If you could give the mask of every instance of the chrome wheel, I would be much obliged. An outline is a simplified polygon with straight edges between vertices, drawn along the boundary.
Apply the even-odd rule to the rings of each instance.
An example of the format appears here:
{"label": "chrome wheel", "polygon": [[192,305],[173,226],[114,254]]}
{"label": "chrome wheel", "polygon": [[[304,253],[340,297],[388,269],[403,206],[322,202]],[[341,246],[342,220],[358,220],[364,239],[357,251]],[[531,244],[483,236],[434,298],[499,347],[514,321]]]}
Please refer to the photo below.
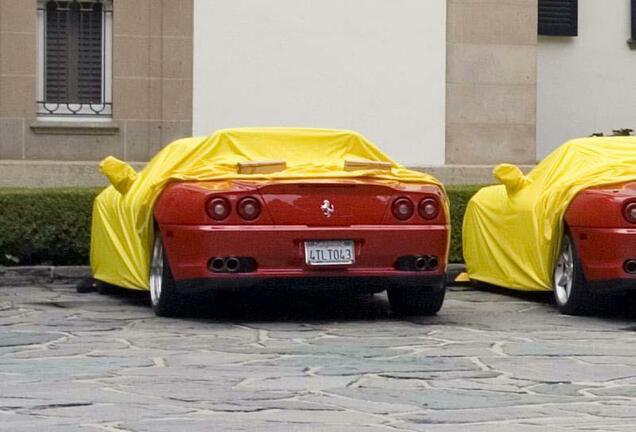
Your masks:
{"label": "chrome wheel", "polygon": [[553,281],[556,299],[560,306],[567,304],[570,299],[574,278],[574,258],[572,244],[568,236],[564,236],[561,251],[558,258],[554,273]]}
{"label": "chrome wheel", "polygon": [[163,275],[164,270],[163,249],[160,234],[156,232],[150,267],[150,277],[149,281],[151,298],[152,305],[155,306],[159,303],[162,293]]}

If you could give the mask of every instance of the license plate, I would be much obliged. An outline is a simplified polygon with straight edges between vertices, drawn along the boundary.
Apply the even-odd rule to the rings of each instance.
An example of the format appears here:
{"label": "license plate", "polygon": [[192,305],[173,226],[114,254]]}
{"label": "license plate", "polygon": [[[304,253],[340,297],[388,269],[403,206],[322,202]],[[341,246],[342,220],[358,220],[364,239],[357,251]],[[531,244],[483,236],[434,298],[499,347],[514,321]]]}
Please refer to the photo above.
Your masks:
{"label": "license plate", "polygon": [[349,265],[354,263],[355,259],[354,241],[350,240],[343,240],[339,241],[305,241],[305,260],[308,265]]}

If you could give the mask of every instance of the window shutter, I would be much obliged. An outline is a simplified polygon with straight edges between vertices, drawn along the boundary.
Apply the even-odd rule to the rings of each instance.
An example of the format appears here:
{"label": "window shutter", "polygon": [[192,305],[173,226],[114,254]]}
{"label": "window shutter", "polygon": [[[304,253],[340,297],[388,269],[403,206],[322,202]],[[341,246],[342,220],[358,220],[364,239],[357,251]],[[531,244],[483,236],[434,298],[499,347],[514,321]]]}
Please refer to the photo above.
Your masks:
{"label": "window shutter", "polygon": [[57,103],[63,103],[68,101],[67,86],[68,78],[68,67],[69,47],[67,33],[68,35],[70,27],[69,16],[63,8],[58,8],[56,2],[49,2],[47,5],[46,18],[46,71],[45,75],[46,101]]}
{"label": "window shutter", "polygon": [[632,40],[636,40],[636,0],[631,0],[631,38]]}
{"label": "window shutter", "polygon": [[47,3],[46,18],[46,52],[45,97],[47,102],[60,103],[102,103],[102,7],[101,3],[69,1],[51,1]]}
{"label": "window shutter", "polygon": [[78,97],[80,102],[87,103],[100,103],[102,99],[102,4],[92,4],[85,8],[80,9],[78,15],[79,22],[78,27]]}
{"label": "window shutter", "polygon": [[539,0],[538,21],[538,35],[565,36],[577,36],[578,32],[578,0]]}

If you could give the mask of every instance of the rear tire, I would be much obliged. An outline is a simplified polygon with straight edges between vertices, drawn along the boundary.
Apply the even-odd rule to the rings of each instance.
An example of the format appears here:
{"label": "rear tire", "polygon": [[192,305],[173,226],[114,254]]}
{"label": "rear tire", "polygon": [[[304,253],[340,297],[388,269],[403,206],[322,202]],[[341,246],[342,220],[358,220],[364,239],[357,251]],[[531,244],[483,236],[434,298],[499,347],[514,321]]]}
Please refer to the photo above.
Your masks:
{"label": "rear tire", "polygon": [[79,293],[88,293],[97,291],[97,282],[92,277],[90,278],[86,278],[81,280],[76,286],[76,292]]}
{"label": "rear tire", "polygon": [[101,295],[106,295],[104,296],[112,295],[116,293],[118,288],[117,286],[106,283],[107,282],[98,281],[96,284],[95,290]]}
{"label": "rear tire", "polygon": [[578,256],[574,242],[570,233],[566,231],[563,236],[561,249],[559,253],[553,274],[553,290],[555,302],[561,313],[568,315],[580,315],[588,313],[591,309],[595,302],[595,297],[590,293],[588,284],[585,278],[580,260]]}
{"label": "rear tire", "polygon": [[150,265],[150,275],[149,282],[151,302],[153,310],[157,316],[170,317],[175,317],[181,315],[184,309],[184,299],[176,290],[175,283],[165,252],[159,231],[155,232],[155,238]]}
{"label": "rear tire", "polygon": [[419,287],[401,286],[388,288],[387,293],[391,309],[394,314],[398,316],[429,316],[434,315],[441,309],[445,297],[446,287],[443,282],[441,289],[433,291]]}

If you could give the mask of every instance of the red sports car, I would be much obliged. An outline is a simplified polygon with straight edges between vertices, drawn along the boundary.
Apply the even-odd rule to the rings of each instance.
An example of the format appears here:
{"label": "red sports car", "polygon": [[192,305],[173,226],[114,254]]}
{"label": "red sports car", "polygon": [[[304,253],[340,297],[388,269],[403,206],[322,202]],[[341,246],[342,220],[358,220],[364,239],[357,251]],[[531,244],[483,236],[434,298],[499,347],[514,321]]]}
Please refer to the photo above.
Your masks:
{"label": "red sports car", "polygon": [[444,197],[438,186],[401,184],[393,181],[343,179],[337,180],[272,181],[264,182],[240,180],[194,183],[175,183],[166,188],[157,202],[154,212],[157,228],[151,264],[150,290],[154,309],[160,315],[170,315],[178,304],[180,292],[239,287],[253,287],[261,283],[276,284],[293,282],[301,286],[317,286],[371,292],[387,290],[392,310],[399,314],[434,314],[441,308],[444,297],[448,233],[447,216],[443,207]]}
{"label": "red sports car", "polygon": [[495,168],[494,175],[502,184],[483,188],[472,197],[466,209],[463,227],[463,252],[470,279],[512,289],[545,291],[552,290],[560,311],[567,314],[579,314],[591,311],[602,295],[636,288],[636,137],[597,137],[576,139],[567,142],[555,150],[526,175],[515,165],[501,164]]}
{"label": "red sports car", "polygon": [[575,313],[588,307],[594,300],[594,294],[610,293],[636,289],[636,181],[624,184],[606,187],[599,187],[588,189],[578,194],[569,207],[565,216],[567,230],[564,235],[554,274],[555,298],[558,306],[566,313]]}
{"label": "red sports car", "polygon": [[257,289],[263,285],[326,288],[351,292],[379,292],[387,289],[391,308],[396,315],[435,314],[443,304],[449,239],[449,221],[447,201],[442,185],[429,175],[402,168],[356,132],[334,130],[269,128],[224,130],[210,137],[179,140],[165,148],[138,174],[123,162],[108,157],[101,165],[113,185],[98,196],[94,205],[91,256],[94,278],[112,284],[150,292],[153,308],[158,315],[169,316],[182,312],[184,298],[202,291],[241,288]]}

